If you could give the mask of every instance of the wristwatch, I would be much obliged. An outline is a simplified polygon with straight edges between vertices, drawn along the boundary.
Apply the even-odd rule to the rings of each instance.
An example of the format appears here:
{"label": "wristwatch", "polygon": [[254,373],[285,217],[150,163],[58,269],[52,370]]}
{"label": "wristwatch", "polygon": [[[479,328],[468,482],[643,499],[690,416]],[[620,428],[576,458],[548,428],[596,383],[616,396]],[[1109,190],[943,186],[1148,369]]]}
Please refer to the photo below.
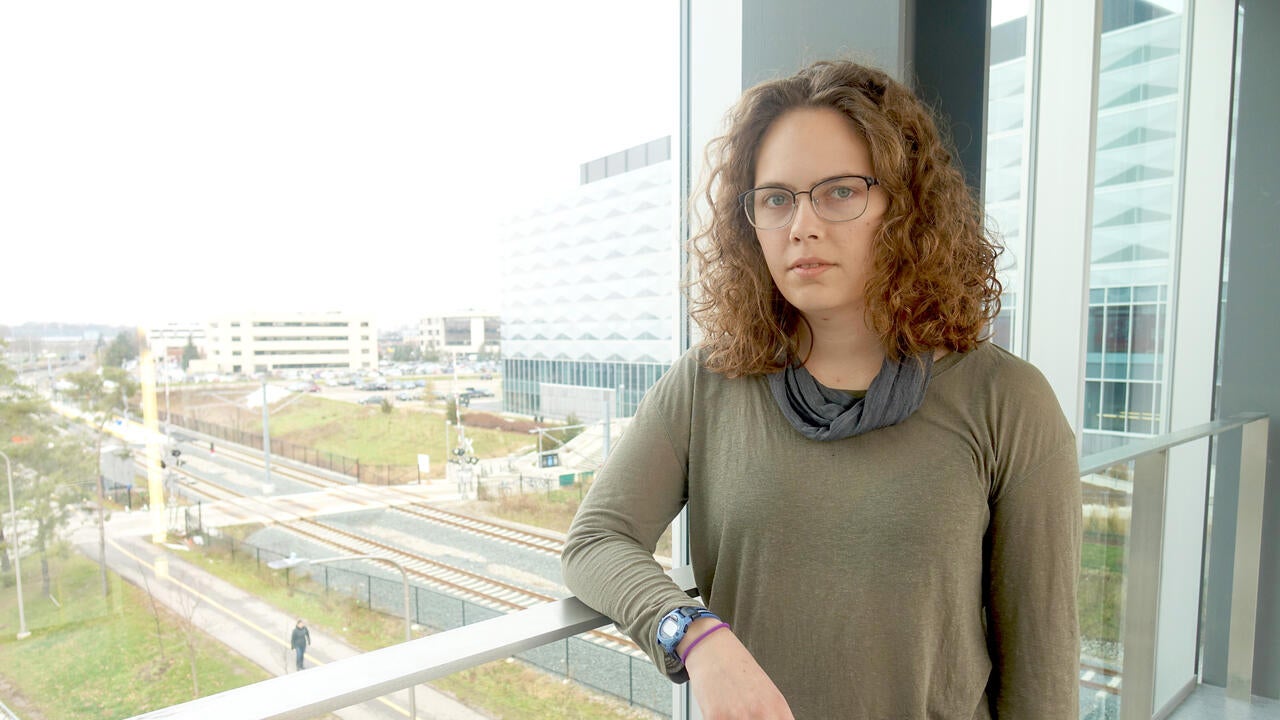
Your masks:
{"label": "wristwatch", "polygon": [[679,660],[675,648],[683,639],[689,626],[694,620],[705,617],[721,620],[720,617],[703,607],[690,606],[677,608],[666,615],[660,620],[656,634],[657,640],[669,657]]}

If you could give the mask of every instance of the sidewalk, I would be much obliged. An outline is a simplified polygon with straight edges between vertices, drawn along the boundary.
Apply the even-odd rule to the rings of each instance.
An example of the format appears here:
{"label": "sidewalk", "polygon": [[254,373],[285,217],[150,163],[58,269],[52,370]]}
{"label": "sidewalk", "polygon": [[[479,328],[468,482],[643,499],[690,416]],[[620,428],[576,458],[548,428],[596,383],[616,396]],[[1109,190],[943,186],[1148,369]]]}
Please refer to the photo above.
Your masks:
{"label": "sidewalk", "polygon": [[[193,620],[201,629],[272,674],[279,675],[292,671],[294,659],[289,644],[289,635],[296,622],[296,618],[227,583],[141,537],[108,533],[107,558],[109,567],[135,586],[144,587],[143,572],[157,601],[182,617],[194,598],[197,604]],[[484,716],[436,690],[420,685],[416,690],[417,718],[447,720],[486,720]],[[333,712],[344,720],[376,720],[405,718],[409,716],[407,690],[402,690],[375,700]],[[310,626],[313,645],[306,655],[307,665],[319,665],[355,655],[361,652],[315,626]],[[87,526],[75,531],[72,540],[87,556],[96,559],[99,551],[96,526]]]}

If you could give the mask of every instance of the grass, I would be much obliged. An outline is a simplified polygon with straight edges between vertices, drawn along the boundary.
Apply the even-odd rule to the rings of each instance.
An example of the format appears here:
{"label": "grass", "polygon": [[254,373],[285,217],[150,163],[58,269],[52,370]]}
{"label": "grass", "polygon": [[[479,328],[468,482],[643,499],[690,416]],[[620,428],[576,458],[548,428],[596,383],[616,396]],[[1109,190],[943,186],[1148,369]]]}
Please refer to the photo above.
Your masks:
{"label": "grass", "polygon": [[[206,547],[201,553],[183,557],[241,589],[296,616],[306,618],[311,627],[321,627],[361,650],[373,650],[403,641],[403,619],[365,609],[352,599],[337,593],[325,593],[322,585],[307,579],[292,578],[291,586],[286,587],[283,573],[259,567],[253,554],[239,551],[233,560],[224,543],[218,542]],[[654,717],[560,680],[518,662],[498,661],[459,672],[430,684],[451,694],[463,702],[493,716],[513,720],[550,720],[564,718],[634,719]]]}
{"label": "grass", "polygon": [[[116,574],[109,574],[110,598],[103,598],[97,564],[75,553],[63,558],[50,559],[54,596],[60,599],[60,608],[40,594],[39,560],[31,556],[23,568],[26,619],[33,636],[21,641],[15,639],[18,623],[16,593],[11,590],[11,573],[6,576],[5,591],[0,596],[0,671],[32,709],[28,714],[52,720],[125,717],[191,700],[193,692],[189,661],[179,618],[162,609],[160,638],[146,593],[124,582]],[[208,695],[268,678],[268,674],[215,640],[196,633],[197,671],[201,695]]]}
{"label": "grass", "polygon": [[1124,546],[1105,542],[1090,542],[1086,532],[1086,540],[1082,546],[1081,573],[1079,579],[1078,602],[1081,634],[1083,638],[1118,644],[1121,638],[1123,610],[1124,562]]}
{"label": "grass", "polygon": [[[413,466],[417,464],[417,454],[429,454],[433,460],[431,477],[443,477],[446,443],[444,414],[433,410],[419,411],[393,407],[392,412],[385,414],[379,406],[365,406],[321,397],[305,396],[271,413],[272,438],[358,459],[363,463]],[[466,433],[477,455],[485,458],[502,457],[531,448],[531,440],[527,433],[468,427]],[[261,429],[261,414],[240,410],[238,419],[231,418],[231,408],[222,408],[218,415],[210,420],[251,433],[259,433]],[[456,433],[451,432],[448,441],[450,449],[456,444]],[[199,402],[195,397],[184,397],[184,401]]]}
{"label": "grass", "polygon": [[1096,543],[1085,541],[1082,546],[1082,568],[1086,570],[1102,570],[1110,573],[1123,574],[1124,570],[1124,546],[1103,543]]}

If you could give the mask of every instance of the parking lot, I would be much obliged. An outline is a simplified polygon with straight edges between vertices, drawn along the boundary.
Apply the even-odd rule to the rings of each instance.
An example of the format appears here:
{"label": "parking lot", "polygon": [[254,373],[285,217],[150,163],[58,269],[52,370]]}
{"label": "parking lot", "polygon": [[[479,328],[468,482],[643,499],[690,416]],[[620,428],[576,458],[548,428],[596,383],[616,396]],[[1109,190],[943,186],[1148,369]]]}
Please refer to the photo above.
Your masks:
{"label": "parking lot", "polygon": [[[492,412],[500,412],[502,387],[500,376],[486,381],[476,376],[460,376],[455,387],[452,375],[441,375],[422,378],[387,378],[388,386],[393,382],[410,382],[420,379],[426,380],[426,387],[408,389],[360,390],[353,386],[329,386],[321,382],[315,395],[345,402],[356,403],[372,396],[384,397],[397,407],[414,408],[424,408],[430,405],[441,406],[444,401],[433,397],[437,393],[450,395],[455,392],[462,393],[469,387],[492,393],[492,397],[472,397],[467,408]],[[412,393],[425,399],[404,401],[396,398],[399,393]]]}

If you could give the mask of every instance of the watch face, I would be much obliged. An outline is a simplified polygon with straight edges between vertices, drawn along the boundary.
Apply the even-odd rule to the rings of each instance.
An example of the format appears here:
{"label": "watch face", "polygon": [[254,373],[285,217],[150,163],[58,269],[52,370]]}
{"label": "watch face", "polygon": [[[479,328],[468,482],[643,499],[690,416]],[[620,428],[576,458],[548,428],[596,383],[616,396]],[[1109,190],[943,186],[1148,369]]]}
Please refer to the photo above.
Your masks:
{"label": "watch face", "polygon": [[663,620],[660,624],[659,630],[660,636],[668,638],[673,637],[678,630],[679,624],[676,619],[668,617]]}

